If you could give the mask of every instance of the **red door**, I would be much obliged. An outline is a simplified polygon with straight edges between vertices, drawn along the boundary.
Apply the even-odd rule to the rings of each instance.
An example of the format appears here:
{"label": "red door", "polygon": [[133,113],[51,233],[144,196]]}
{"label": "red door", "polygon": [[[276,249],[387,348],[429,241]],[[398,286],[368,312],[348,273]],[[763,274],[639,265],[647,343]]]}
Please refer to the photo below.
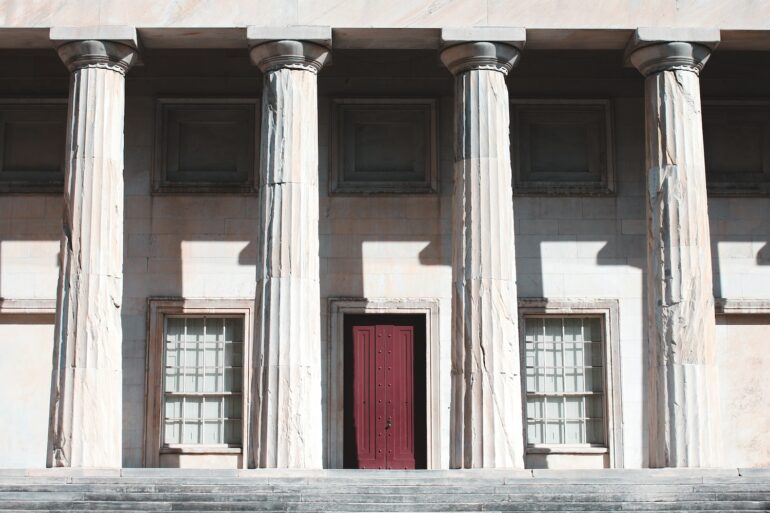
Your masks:
{"label": "red door", "polygon": [[414,433],[414,326],[376,325],[363,326],[353,326],[353,409],[358,467],[364,469],[415,469]]}

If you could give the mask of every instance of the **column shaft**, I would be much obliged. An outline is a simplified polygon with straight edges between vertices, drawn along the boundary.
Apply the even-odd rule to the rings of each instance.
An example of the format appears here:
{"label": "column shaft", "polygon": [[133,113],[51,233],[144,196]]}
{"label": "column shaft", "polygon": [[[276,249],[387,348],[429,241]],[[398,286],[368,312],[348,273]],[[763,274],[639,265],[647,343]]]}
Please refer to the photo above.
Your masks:
{"label": "column shaft", "polygon": [[72,68],[69,101],[63,223],[55,333],[48,466],[96,467],[120,467],[122,463],[122,340],[121,318],[123,241],[123,158],[124,74],[128,65],[109,62],[112,53],[133,55],[133,50],[127,47],[92,41],[92,46],[102,51],[105,61],[70,64],[65,57],[81,53],[82,43],[72,43],[60,48],[60,55]]}
{"label": "column shaft", "polygon": [[[452,247],[453,291],[451,450],[451,466],[457,468],[523,467],[523,442],[514,237],[514,227],[509,140],[509,103],[505,77],[508,68],[496,62],[453,70],[451,48],[441,55],[455,75],[455,160]],[[510,67],[518,54],[513,47],[508,47]],[[473,52],[477,44],[460,45]]]}
{"label": "column shaft", "polygon": [[[650,429],[650,465],[654,467],[692,467],[715,466],[719,462],[718,403],[719,394],[715,362],[715,324],[710,241],[698,71],[704,62],[683,64],[680,59],[672,66],[660,66],[660,47],[637,50],[637,58],[641,61],[646,54],[657,52],[656,69],[651,70],[640,63],[640,70],[649,71],[645,83],[648,250],[648,327],[651,390]],[[679,49],[698,46],[684,43],[675,43]]]}
{"label": "column shaft", "polygon": [[[257,286],[255,337],[255,396],[253,418],[255,423],[251,466],[289,468],[320,468],[322,464],[322,438],[318,198],[317,68],[304,62],[286,63],[280,59],[283,54],[276,42],[253,49],[252,55],[265,72],[262,102],[260,218],[260,238]],[[273,60],[264,57],[263,51],[268,52]]]}

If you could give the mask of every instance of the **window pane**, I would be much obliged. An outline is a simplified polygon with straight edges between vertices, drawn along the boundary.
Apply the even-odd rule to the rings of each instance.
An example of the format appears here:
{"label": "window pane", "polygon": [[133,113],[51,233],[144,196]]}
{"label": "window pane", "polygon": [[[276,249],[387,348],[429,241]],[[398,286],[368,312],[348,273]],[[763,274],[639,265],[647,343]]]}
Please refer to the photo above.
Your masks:
{"label": "window pane", "polygon": [[550,397],[546,399],[546,414],[548,419],[560,419],[564,417],[564,413],[563,400],[561,397]]}
{"label": "window pane", "polygon": [[557,318],[545,318],[544,321],[545,333],[544,340],[548,342],[555,341],[562,341],[562,320]]}
{"label": "window pane", "polygon": [[585,398],[586,404],[586,416],[588,417],[601,419],[603,416],[603,401],[601,396],[590,396]]}
{"label": "window pane", "polygon": [[565,397],[565,418],[570,419],[578,419],[584,417],[584,402],[585,398],[581,396],[579,397],[571,396],[573,397]]}
{"label": "window pane", "polygon": [[543,406],[545,399],[543,398],[528,398],[527,403],[527,416],[530,418],[542,418],[544,409],[543,410]]}
{"label": "window pane", "polygon": [[222,415],[222,401],[221,397],[211,397],[206,399],[202,408],[202,417],[208,419],[219,419]]}
{"label": "window pane", "polygon": [[225,437],[224,442],[228,444],[240,444],[242,439],[241,432],[241,420],[224,420],[225,431],[224,435]]}
{"label": "window pane", "polygon": [[222,426],[219,420],[213,421],[205,421],[203,424],[204,431],[203,442],[205,444],[218,444],[223,443],[222,431]]}
{"label": "window pane", "polygon": [[543,432],[544,422],[537,420],[539,421],[529,421],[527,425],[527,429],[528,443],[533,444],[539,444],[544,443],[543,436]]}
{"label": "window pane", "polygon": [[570,444],[579,444],[584,443],[582,432],[583,432],[583,425],[582,421],[576,421],[572,420],[570,421],[566,421],[565,431],[566,437],[565,443]]}
{"label": "window pane", "polygon": [[577,341],[582,341],[582,319],[578,318],[564,318],[564,340],[572,342]]}
{"label": "window pane", "polygon": [[173,392],[181,390],[181,383],[180,376],[178,373],[179,369],[171,368],[167,368],[165,371],[164,381],[165,383],[164,390],[167,392]]}
{"label": "window pane", "polygon": [[564,443],[562,438],[561,431],[561,423],[557,421],[549,421],[546,425],[546,443],[551,444],[560,444]]}
{"label": "window pane", "polygon": [[539,339],[542,334],[543,330],[543,324],[542,319],[538,318],[532,318],[527,320],[526,325],[526,343],[533,343]]}
{"label": "window pane", "polygon": [[585,364],[593,366],[602,366],[603,362],[602,351],[601,343],[586,343],[584,348],[585,356]]}
{"label": "window pane", "polygon": [[241,373],[241,369],[238,368],[228,369],[226,367],[225,372],[225,380],[224,378],[225,391],[234,392],[240,392],[242,387],[241,388],[242,380]]}
{"label": "window pane", "polygon": [[604,436],[603,420],[588,420],[586,428],[587,434],[587,443],[598,444],[605,444]]}
{"label": "window pane", "polygon": [[585,391],[599,392],[603,391],[603,387],[602,368],[590,368],[585,371]]}
{"label": "window pane", "polygon": [[164,431],[164,443],[169,444],[176,444],[181,443],[181,421],[166,421]]}
{"label": "window pane", "polygon": [[182,398],[178,397],[167,397],[165,403],[165,414],[166,418],[177,419],[182,417]]}
{"label": "window pane", "polygon": [[586,318],[583,323],[584,325],[584,340],[589,341],[602,341],[603,339],[601,330],[601,326],[600,319],[596,318]]}
{"label": "window pane", "polygon": [[201,444],[201,425],[200,421],[185,421],[184,428],[184,444]]}
{"label": "window pane", "polygon": [[235,396],[229,396],[224,398],[224,417],[232,419],[240,419],[242,416],[242,398],[239,394]]}

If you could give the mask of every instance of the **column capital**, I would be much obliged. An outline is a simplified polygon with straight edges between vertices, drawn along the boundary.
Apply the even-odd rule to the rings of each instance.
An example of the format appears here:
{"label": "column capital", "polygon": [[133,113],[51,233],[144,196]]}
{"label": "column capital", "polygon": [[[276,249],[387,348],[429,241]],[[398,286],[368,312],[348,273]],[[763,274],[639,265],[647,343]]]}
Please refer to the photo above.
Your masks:
{"label": "column capital", "polygon": [[71,72],[85,67],[99,67],[114,70],[124,75],[139,59],[137,34],[135,27],[125,26],[95,26],[91,27],[51,27],[48,37],[55,47],[61,59]]}
{"label": "column capital", "polygon": [[318,73],[329,57],[329,51],[327,47],[306,41],[292,40],[278,40],[256,45],[251,49],[250,56],[253,63],[258,66],[263,73],[284,68],[304,70]]}
{"label": "column capital", "polygon": [[517,48],[509,44],[485,41],[478,41],[459,44],[445,48],[440,55],[441,61],[450,71],[454,75],[471,70],[489,70],[501,72],[505,75],[515,66],[519,59],[520,53]]}
{"label": "column capital", "polygon": [[698,29],[638,28],[626,47],[625,55],[627,63],[637,68],[645,77],[658,72],[674,70],[685,70],[699,73],[709,59],[711,52],[718,46],[720,39],[720,31],[716,29]]}

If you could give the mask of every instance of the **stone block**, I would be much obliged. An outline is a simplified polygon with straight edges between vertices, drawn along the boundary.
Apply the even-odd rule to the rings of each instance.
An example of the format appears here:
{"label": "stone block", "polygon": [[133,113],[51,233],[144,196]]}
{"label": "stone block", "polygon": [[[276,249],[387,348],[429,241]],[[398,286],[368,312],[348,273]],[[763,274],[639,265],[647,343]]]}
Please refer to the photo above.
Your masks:
{"label": "stone block", "polygon": [[469,42],[486,42],[503,43],[520,49],[523,48],[526,42],[526,29],[522,27],[446,27],[441,29],[440,44],[442,48]]}
{"label": "stone block", "polygon": [[625,54],[627,58],[630,53],[637,49],[642,47],[661,43],[678,42],[685,42],[703,45],[712,50],[717,47],[721,39],[720,31],[718,28],[696,27],[676,27],[655,26],[653,27],[639,27],[632,36],[626,48]]}
{"label": "stone block", "polygon": [[112,41],[126,45],[134,48],[138,48],[138,40],[136,28],[132,26],[120,25],[102,25],[98,26],[67,26],[51,27],[49,34],[49,39],[56,47],[70,42],[90,40]]}
{"label": "stone block", "polygon": [[330,48],[332,47],[332,32],[331,27],[327,26],[299,25],[290,25],[286,26],[248,26],[246,30],[246,36],[249,47],[253,47],[267,42],[281,40],[291,40],[306,41]]}

